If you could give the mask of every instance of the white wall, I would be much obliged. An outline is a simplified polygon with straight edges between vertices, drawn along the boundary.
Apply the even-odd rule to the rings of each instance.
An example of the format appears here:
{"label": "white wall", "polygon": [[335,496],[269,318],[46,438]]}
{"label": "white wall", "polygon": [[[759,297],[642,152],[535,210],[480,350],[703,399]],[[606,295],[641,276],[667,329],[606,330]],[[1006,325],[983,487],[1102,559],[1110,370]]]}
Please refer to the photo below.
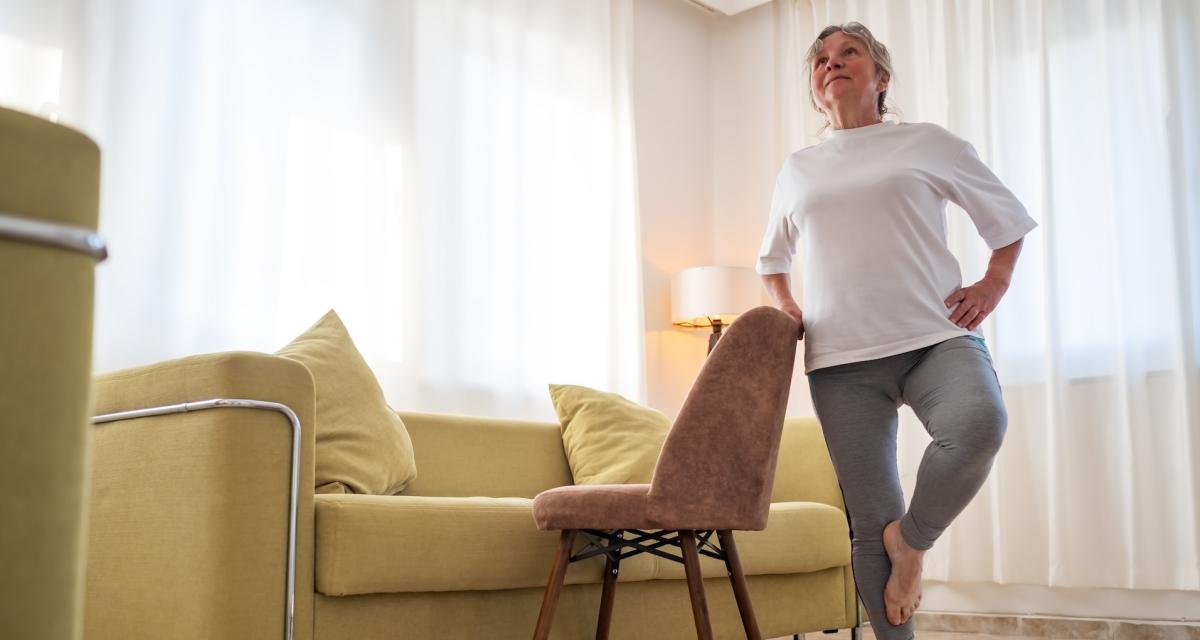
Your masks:
{"label": "white wall", "polygon": [[[770,4],[731,18],[709,13],[682,0],[637,0],[634,4],[634,100],[639,170],[639,188],[644,278],[648,404],[674,418],[706,354],[707,329],[681,329],[670,324],[670,278],[687,267],[715,264],[752,268],[765,225],[774,175],[774,114],[771,11]],[[812,415],[803,369],[799,350],[788,414]],[[771,302],[763,290],[763,304]]]}
{"label": "white wall", "polygon": [[[774,35],[773,7],[768,4],[731,16],[716,19],[712,31],[711,92],[713,171],[713,256],[716,264],[753,267],[768,219],[772,189],[779,167],[777,160],[777,102],[775,94]],[[789,398],[788,416],[814,415],[803,366],[804,344],[800,342]],[[800,300],[799,281],[793,277],[793,291]],[[764,289],[762,293],[763,304],[774,304]]]}
{"label": "white wall", "polygon": [[710,264],[713,256],[712,197],[711,185],[713,158],[711,138],[710,95],[711,15],[681,0],[635,0],[634,5],[634,102],[643,258],[648,404],[674,418],[707,351],[706,332],[672,327],[670,320],[670,277],[688,267]]}
{"label": "white wall", "polygon": [[[635,0],[635,99],[645,279],[649,404],[673,417],[704,357],[704,334],[669,326],[669,278],[678,269],[704,264],[752,266],[766,218],[773,181],[776,174],[773,5],[767,4],[731,17],[710,15],[682,0]],[[922,610],[935,611],[1171,620],[1185,611],[1200,611],[1200,592],[1064,589],[1025,585],[926,583]],[[788,415],[813,414],[802,367],[797,364]]]}
{"label": "white wall", "polygon": [[712,120],[714,259],[721,264],[752,267],[765,229],[771,193],[777,171],[773,150],[775,135],[775,112],[772,13],[768,6],[719,20],[713,32],[710,92]]}

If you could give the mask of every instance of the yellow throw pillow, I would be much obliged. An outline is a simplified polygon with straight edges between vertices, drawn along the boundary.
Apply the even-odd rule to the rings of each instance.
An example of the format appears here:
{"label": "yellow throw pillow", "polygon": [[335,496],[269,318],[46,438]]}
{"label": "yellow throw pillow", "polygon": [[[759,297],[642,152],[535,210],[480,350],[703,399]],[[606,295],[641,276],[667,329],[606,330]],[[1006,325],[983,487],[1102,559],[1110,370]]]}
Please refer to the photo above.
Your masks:
{"label": "yellow throw pillow", "polygon": [[400,493],[417,475],[412,442],[402,421],[386,402],[381,387],[353,342],[337,314],[331,310],[314,325],[276,354],[303,363],[313,376],[316,390],[315,481],[318,492],[351,492],[360,494],[391,495]]}
{"label": "yellow throw pillow", "polygon": [[671,426],[670,420],[660,412],[634,403],[619,395],[573,385],[550,385],[550,395],[561,423],[564,446],[575,484],[640,484],[649,483],[664,440]]}

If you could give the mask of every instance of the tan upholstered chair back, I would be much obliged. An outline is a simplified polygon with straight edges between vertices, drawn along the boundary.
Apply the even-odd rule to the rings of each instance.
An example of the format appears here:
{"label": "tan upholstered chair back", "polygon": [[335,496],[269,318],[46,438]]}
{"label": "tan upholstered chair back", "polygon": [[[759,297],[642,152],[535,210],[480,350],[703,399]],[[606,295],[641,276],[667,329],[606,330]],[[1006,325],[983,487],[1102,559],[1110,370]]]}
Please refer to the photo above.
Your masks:
{"label": "tan upholstered chair back", "polygon": [[797,345],[798,322],[780,310],[763,306],[745,313],[731,325],[707,359],[663,445],[651,480],[650,499],[661,508],[673,512],[686,521],[698,523],[696,528],[756,530],[765,529]]}

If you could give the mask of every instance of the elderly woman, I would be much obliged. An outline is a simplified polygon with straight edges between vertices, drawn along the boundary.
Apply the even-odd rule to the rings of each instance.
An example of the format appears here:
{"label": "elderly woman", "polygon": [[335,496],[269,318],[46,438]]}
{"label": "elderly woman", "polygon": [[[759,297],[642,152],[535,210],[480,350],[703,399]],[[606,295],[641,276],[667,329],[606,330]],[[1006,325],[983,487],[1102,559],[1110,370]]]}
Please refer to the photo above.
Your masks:
{"label": "elderly woman", "polygon": [[[804,358],[813,404],[825,436],[850,518],[853,572],[876,637],[884,640],[913,638],[911,616],[920,603],[923,556],[978,491],[988,474],[1006,431],[1006,412],[988,348],[978,327],[995,308],[1008,288],[1024,235],[1037,226],[1014,196],[984,164],[970,144],[935,124],[885,121],[885,98],[893,75],[889,51],[860,23],[824,28],[807,54],[813,106],[826,115],[830,129],[822,142],[791,154],[778,176],[757,269],[779,307],[800,321],[800,340],[807,338]],[[959,265],[947,247],[945,214],[947,200],[961,205],[992,252],[986,276],[964,288]],[[915,488],[906,511],[896,462],[897,410],[902,403],[910,406],[933,438],[919,466]],[[804,311],[792,296],[789,271],[799,243],[804,242]]]}

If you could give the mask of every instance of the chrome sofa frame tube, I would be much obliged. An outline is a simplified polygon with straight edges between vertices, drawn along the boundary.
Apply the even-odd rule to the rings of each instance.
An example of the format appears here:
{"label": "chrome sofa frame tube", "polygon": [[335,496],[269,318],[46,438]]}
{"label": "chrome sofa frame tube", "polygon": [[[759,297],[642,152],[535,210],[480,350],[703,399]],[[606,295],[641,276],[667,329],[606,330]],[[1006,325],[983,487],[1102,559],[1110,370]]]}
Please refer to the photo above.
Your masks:
{"label": "chrome sofa frame tube", "polygon": [[276,411],[283,414],[290,422],[292,433],[292,445],[290,465],[290,492],[289,503],[285,616],[285,640],[292,640],[294,631],[295,583],[297,513],[301,435],[301,426],[298,417],[290,407],[280,403],[248,399],[211,399],[100,415],[93,418],[92,422],[97,425],[111,422],[221,408],[234,408]]}
{"label": "chrome sofa frame tube", "polygon": [[0,238],[35,244],[39,244],[83,254],[98,262],[107,259],[107,249],[105,241],[96,233],[87,228],[61,223],[38,220],[4,211],[0,211]]}

